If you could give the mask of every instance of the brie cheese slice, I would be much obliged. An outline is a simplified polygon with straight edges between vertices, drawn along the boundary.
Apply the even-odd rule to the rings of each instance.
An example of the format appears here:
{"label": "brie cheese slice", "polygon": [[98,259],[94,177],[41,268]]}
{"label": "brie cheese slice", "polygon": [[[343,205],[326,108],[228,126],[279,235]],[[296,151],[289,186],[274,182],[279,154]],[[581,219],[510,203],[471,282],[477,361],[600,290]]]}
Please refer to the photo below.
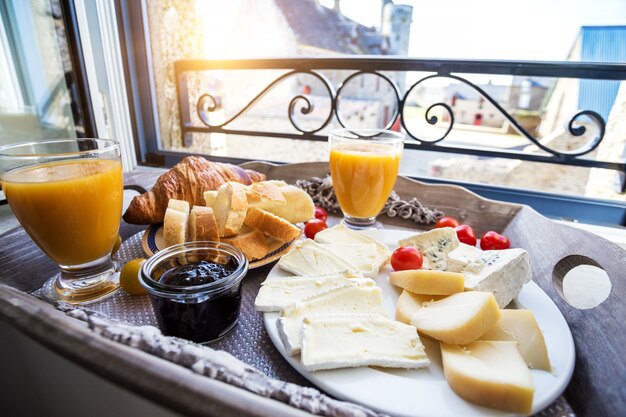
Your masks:
{"label": "brie cheese slice", "polygon": [[384,263],[381,264],[377,251],[376,243],[332,243],[330,244],[322,244],[321,246],[325,249],[340,257],[348,263],[353,266],[353,269],[357,270],[364,275],[371,278],[375,278],[378,274],[379,270],[384,266]]}
{"label": "brie cheese slice", "polygon": [[281,268],[296,275],[305,276],[341,273],[350,271],[356,272],[352,265],[326,249],[321,245],[310,239],[307,239],[296,243],[290,251],[281,258],[277,264]]}
{"label": "brie cheese slice", "polygon": [[441,270],[447,270],[448,258],[448,254],[460,245],[455,229],[448,227],[431,230],[399,241],[399,246],[413,246],[420,250],[426,262],[422,269]]}
{"label": "brie cheese slice", "polygon": [[359,315],[349,314],[312,317],[304,318],[302,330],[303,335],[301,360],[305,368],[309,371],[350,367],[373,366],[412,369],[428,366],[430,362],[426,354],[415,327],[391,320],[382,316],[369,314]]}
{"label": "brie cheese slice", "polygon": [[332,289],[312,296],[283,309],[277,323],[277,327],[282,338],[287,352],[292,356],[300,352],[302,341],[302,322],[304,318],[332,314],[377,314],[386,317],[386,312],[383,306],[381,289],[375,285],[374,281],[368,278],[352,279],[342,287]]}
{"label": "brie cheese slice", "polygon": [[262,312],[278,311],[296,302],[316,294],[321,291],[325,291],[342,286],[351,278],[356,278],[353,274],[347,273],[337,274],[314,276],[303,276],[272,278],[262,283],[255,301],[255,310]]}
{"label": "brie cheese slice", "polygon": [[315,236],[315,241],[319,243],[328,244],[345,244],[374,244],[376,247],[376,259],[375,263],[379,265],[379,269],[385,266],[389,259],[390,253],[389,248],[384,244],[363,233],[352,230],[341,224],[339,224],[331,228],[320,231]]}

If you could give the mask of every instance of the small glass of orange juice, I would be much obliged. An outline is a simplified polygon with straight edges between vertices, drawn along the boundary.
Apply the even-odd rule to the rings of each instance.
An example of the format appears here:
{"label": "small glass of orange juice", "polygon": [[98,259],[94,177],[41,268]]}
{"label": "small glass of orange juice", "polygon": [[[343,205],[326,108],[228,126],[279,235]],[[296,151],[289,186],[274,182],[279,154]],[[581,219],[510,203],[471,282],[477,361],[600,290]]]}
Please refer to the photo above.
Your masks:
{"label": "small glass of orange juice", "polygon": [[11,209],[25,230],[44,253],[60,266],[61,272],[47,281],[42,290],[44,297],[50,301],[60,300],[75,304],[82,304],[98,300],[110,295],[119,288],[119,266],[111,259],[111,253],[117,239],[123,204],[123,181],[119,145],[116,141],[100,139],[61,139],[8,145],[0,147],[0,183]]}
{"label": "small glass of orange juice", "polygon": [[376,218],[383,208],[395,184],[403,151],[404,135],[398,132],[392,131],[368,129],[340,129],[329,132],[330,160],[330,170],[335,193],[344,216],[343,222],[346,226],[355,229],[381,228],[380,224],[376,222]]}

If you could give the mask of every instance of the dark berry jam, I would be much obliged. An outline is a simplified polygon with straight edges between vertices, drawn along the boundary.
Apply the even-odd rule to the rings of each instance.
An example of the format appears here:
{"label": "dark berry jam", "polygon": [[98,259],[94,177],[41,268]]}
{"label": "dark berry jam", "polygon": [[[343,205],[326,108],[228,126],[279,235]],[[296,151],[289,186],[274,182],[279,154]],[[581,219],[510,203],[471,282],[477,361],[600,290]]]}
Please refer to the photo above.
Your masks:
{"label": "dark berry jam", "polygon": [[[180,299],[167,297],[151,297],[156,317],[163,334],[187,339],[200,343],[207,342],[219,338],[234,326],[238,318],[241,295],[241,281],[222,290],[209,293],[199,291],[197,297]],[[166,271],[159,277],[158,283],[181,287],[187,287],[203,285],[215,282],[218,286],[220,281],[232,274],[238,267],[237,261],[231,257],[227,263],[223,264],[207,261],[202,261],[172,268]]]}
{"label": "dark berry jam", "polygon": [[237,266],[236,261],[231,258],[226,265],[208,261],[202,261],[177,267],[170,269],[163,273],[159,279],[159,283],[184,287],[202,285],[218,281],[229,276],[236,270]]}

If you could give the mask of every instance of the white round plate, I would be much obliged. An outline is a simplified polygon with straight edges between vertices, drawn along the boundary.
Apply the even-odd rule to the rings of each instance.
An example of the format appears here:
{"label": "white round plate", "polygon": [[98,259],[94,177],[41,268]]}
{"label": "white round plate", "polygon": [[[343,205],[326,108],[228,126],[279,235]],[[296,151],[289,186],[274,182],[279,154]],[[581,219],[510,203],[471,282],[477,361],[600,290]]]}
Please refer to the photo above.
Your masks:
{"label": "white round plate", "polygon": [[[292,357],[287,354],[276,326],[279,313],[264,313],[264,323],[272,341],[283,356],[304,377],[324,391],[338,398],[358,403],[375,410],[395,416],[453,417],[462,416],[501,416],[512,415],[495,410],[475,405],[460,398],[450,389],[444,377],[438,343],[422,338],[431,364],[427,369],[407,370],[366,367],[309,372],[299,363],[299,356]],[[563,316],[547,294],[532,281],[524,286],[517,299],[509,307],[531,309],[544,335],[553,372],[530,370],[535,388],[532,411],[536,413],[551,404],[564,390],[571,379],[575,360],[574,342],[569,328]],[[395,305],[400,292],[388,282],[390,269],[388,265],[375,280],[383,293],[383,301],[391,317],[395,316]],[[373,237],[395,249],[399,240],[415,234],[415,232],[387,229],[383,231],[375,231]],[[291,275],[275,267],[270,271],[268,278]]]}

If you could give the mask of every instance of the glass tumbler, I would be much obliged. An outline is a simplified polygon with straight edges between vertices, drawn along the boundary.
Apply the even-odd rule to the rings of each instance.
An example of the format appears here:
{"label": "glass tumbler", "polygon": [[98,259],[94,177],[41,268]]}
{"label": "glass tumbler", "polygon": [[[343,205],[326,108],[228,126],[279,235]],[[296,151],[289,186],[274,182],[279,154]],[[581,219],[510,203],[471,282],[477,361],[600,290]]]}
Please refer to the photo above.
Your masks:
{"label": "glass tumbler", "polygon": [[118,235],[123,205],[123,180],[119,144],[113,140],[76,138],[12,144],[0,147],[0,182],[11,209],[22,226],[40,249],[60,267],[62,271],[47,281],[42,289],[42,295],[49,301],[63,301],[75,304],[83,304],[99,300],[110,295],[119,288],[119,267],[110,257]]}
{"label": "glass tumbler", "polygon": [[334,190],[340,207],[344,215],[343,224],[353,229],[381,228],[381,224],[376,222],[376,218],[383,208],[395,184],[403,151],[404,137],[402,133],[392,131],[369,129],[338,129],[330,132],[329,137],[330,159],[330,169]]}

